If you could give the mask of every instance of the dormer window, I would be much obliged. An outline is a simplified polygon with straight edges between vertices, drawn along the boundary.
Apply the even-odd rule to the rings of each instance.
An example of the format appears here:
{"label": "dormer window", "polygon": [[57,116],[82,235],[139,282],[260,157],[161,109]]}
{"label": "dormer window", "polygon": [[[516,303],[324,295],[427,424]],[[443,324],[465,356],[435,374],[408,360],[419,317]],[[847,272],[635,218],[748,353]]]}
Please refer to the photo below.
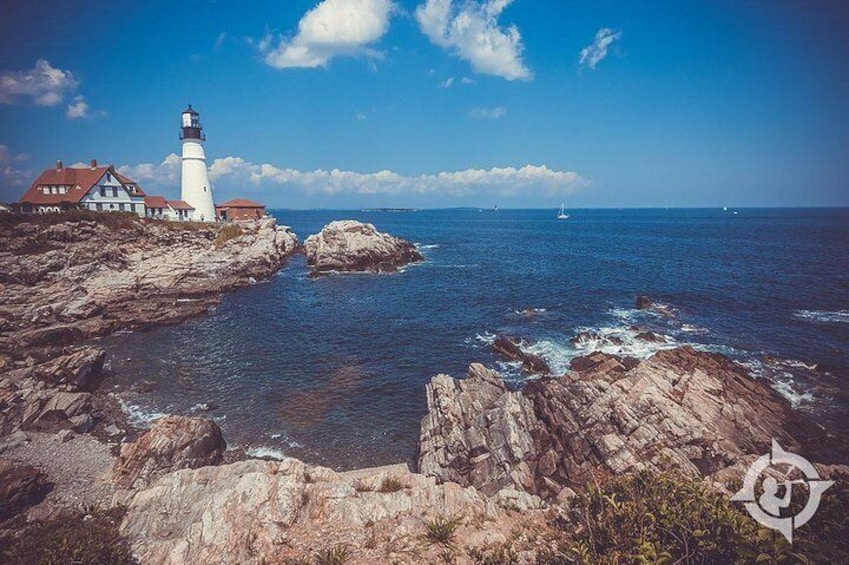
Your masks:
{"label": "dormer window", "polygon": [[43,186],[43,193],[45,194],[49,194],[49,187],[47,186]]}

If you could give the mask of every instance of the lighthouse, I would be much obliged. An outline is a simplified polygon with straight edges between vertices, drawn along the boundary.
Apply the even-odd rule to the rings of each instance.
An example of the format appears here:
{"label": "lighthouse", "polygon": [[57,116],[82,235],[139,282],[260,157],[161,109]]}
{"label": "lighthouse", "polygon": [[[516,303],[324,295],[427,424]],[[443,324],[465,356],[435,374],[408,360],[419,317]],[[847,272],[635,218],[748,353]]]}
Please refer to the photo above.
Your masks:
{"label": "lighthouse", "polygon": [[203,144],[205,140],[199,118],[199,113],[193,109],[190,103],[187,109],[182,112],[182,129],[180,137],[182,145],[181,199],[194,208],[192,217],[193,221],[215,222],[215,211],[211,186],[206,165]]}

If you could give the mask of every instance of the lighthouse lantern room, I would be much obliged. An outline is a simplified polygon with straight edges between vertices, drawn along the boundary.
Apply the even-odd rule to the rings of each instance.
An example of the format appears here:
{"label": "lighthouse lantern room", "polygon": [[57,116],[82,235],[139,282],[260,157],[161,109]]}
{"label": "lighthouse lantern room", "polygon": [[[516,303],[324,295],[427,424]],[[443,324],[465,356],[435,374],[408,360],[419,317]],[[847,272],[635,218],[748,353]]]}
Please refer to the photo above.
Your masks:
{"label": "lighthouse lantern room", "polygon": [[202,131],[198,112],[189,105],[187,109],[183,111],[181,121],[182,129],[180,137],[182,146],[181,199],[194,208],[193,221],[210,222],[215,221],[215,212],[211,186],[205,161],[205,155],[203,147],[205,136]]}

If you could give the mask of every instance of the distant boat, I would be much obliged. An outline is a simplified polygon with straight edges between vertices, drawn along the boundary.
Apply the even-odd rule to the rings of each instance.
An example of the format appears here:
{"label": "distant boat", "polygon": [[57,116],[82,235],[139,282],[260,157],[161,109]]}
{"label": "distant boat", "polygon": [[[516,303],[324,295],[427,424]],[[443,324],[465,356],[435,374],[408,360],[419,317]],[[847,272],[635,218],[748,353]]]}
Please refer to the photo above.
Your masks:
{"label": "distant boat", "polygon": [[728,211],[728,208],[727,207],[723,207],[723,211]]}
{"label": "distant boat", "polygon": [[562,203],[561,206],[560,210],[557,216],[557,219],[568,219],[569,215],[565,213],[565,203]]}
{"label": "distant boat", "polygon": [[499,210],[498,205],[496,204],[493,209],[494,212],[498,212]]}

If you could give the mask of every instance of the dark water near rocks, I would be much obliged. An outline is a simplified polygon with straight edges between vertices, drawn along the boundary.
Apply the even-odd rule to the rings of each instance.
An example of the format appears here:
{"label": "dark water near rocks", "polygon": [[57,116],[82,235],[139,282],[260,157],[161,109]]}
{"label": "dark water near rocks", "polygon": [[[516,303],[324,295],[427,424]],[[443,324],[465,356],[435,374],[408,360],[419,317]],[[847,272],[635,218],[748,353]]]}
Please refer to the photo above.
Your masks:
{"label": "dark water near rocks", "polygon": [[[392,212],[279,211],[274,214],[303,239],[331,220],[352,218],[374,223],[377,228],[419,243],[427,261],[396,275],[340,275],[308,279],[303,257],[297,257],[271,280],[228,295],[212,314],[180,325],[106,339],[118,383],[115,390],[137,421],[148,421],[158,413],[204,414],[218,419],[229,442],[260,453],[289,455],[341,469],[413,460],[419,424],[426,407],[424,387],[432,375],[442,372],[460,376],[474,360],[498,367],[519,387],[523,378],[517,367],[502,363],[490,351],[494,333],[509,333],[537,341],[532,349],[546,357],[556,370],[565,370],[572,356],[594,349],[644,356],[678,343],[689,343],[736,357],[836,433],[849,429],[849,209],[720,210],[574,210],[567,221],[555,220],[556,210],[490,211],[467,210]],[[632,308],[636,294],[644,293],[675,310],[673,320]],[[621,346],[592,341],[579,350],[568,341],[576,332],[587,328],[622,339]],[[635,339],[634,323],[665,334],[669,343],[647,344]],[[198,408],[203,402],[218,405],[209,413]],[[144,380],[147,385],[131,390],[131,384]]]}

